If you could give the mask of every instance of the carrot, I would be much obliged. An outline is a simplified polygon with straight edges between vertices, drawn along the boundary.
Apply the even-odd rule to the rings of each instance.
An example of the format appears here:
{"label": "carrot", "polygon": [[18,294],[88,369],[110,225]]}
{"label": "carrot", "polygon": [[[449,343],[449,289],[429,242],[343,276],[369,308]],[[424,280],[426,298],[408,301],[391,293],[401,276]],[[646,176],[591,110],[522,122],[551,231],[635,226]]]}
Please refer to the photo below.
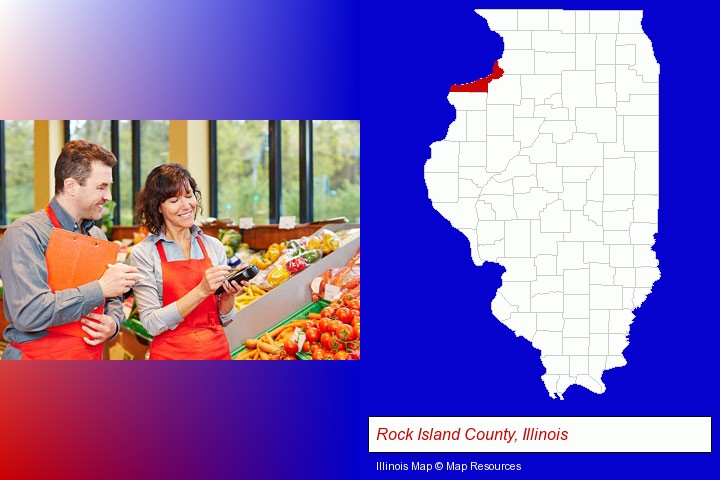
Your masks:
{"label": "carrot", "polygon": [[278,348],[274,345],[270,343],[266,343],[265,341],[258,341],[257,346],[259,351],[261,351],[261,357],[263,352],[266,353],[274,353]]}
{"label": "carrot", "polygon": [[276,340],[278,344],[284,346],[285,342],[292,337],[293,331],[289,331],[286,333],[284,333],[278,336]]}
{"label": "carrot", "polygon": [[245,360],[249,358],[253,353],[254,355],[255,350],[246,349],[246,350],[242,352],[239,356],[236,357],[236,359],[241,360]]}
{"label": "carrot", "polygon": [[269,355],[266,353],[262,351],[260,351],[260,359],[263,360],[267,360],[269,359]]}
{"label": "carrot", "polygon": [[295,327],[289,325],[284,327],[275,337],[276,340],[286,335],[287,335],[288,332],[290,332],[294,331]]}
{"label": "carrot", "polygon": [[257,339],[253,339],[249,338],[245,340],[245,344],[248,349],[253,349],[257,348],[257,344],[258,340]]}
{"label": "carrot", "polygon": [[308,315],[308,319],[317,320],[317,319],[321,319],[322,317],[320,313],[309,313]]}
{"label": "carrot", "polygon": [[266,332],[262,337],[262,341],[266,342],[271,345],[274,346],[274,341],[271,335],[270,335]]}
{"label": "carrot", "polygon": [[269,332],[271,337],[275,337],[283,330],[290,327],[303,326],[305,321],[305,319],[296,319],[287,324],[282,325]]}

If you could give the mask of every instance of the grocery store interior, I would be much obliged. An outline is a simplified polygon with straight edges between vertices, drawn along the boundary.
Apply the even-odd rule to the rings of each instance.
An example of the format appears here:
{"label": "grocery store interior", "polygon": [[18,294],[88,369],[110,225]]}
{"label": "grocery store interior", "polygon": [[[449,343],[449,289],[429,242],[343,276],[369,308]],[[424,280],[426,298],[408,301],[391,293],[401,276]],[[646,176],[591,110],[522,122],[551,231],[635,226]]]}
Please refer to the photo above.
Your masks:
{"label": "grocery store interior", "polygon": [[[103,146],[117,157],[117,165],[113,168],[112,201],[105,203],[102,219],[95,222],[118,247],[117,262],[128,263],[132,249],[147,236],[147,231],[139,226],[135,215],[136,197],[152,168],[169,161],[187,167],[202,194],[202,211],[198,208],[195,223],[206,234],[220,239],[231,267],[250,265],[257,273],[235,298],[235,319],[225,329],[233,360],[359,359],[360,201],[360,121],[354,120],[56,120],[45,121],[0,120],[0,242],[9,225],[20,217],[45,208],[54,194],[54,166],[65,142],[81,138]],[[104,343],[103,358],[113,360],[147,360],[153,339],[141,322],[131,289],[123,298],[127,320],[116,336]],[[0,332],[9,324],[3,303],[6,294],[0,282]],[[7,347],[6,338],[0,338],[0,352]]]}

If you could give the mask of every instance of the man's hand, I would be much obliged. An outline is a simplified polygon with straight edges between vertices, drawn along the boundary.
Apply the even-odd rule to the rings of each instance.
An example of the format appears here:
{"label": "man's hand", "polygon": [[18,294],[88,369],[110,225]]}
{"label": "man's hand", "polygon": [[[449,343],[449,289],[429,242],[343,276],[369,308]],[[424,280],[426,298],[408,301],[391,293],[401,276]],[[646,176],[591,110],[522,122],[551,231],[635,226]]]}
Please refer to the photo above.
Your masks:
{"label": "man's hand", "polygon": [[89,345],[94,346],[101,344],[107,339],[115,334],[117,330],[117,324],[113,318],[108,315],[89,313],[81,319],[83,325],[82,328],[89,336],[82,339]]}
{"label": "man's hand", "polygon": [[137,281],[139,276],[137,268],[122,264],[113,264],[107,269],[99,280],[102,291],[105,298],[116,297],[122,295],[127,292],[134,286]]}

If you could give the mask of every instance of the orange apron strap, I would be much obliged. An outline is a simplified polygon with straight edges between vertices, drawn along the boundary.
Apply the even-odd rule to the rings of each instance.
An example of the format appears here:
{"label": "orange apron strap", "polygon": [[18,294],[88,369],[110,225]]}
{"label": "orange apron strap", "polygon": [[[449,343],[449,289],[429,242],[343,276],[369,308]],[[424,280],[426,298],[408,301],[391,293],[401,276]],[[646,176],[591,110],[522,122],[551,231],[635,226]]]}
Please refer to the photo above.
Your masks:
{"label": "orange apron strap", "polygon": [[45,211],[54,226],[54,227],[58,228],[62,228],[62,227],[54,211],[51,207],[49,203],[45,209]]}
{"label": "orange apron strap", "polygon": [[162,239],[157,241],[156,246],[157,249],[162,263],[166,263],[167,261]]}

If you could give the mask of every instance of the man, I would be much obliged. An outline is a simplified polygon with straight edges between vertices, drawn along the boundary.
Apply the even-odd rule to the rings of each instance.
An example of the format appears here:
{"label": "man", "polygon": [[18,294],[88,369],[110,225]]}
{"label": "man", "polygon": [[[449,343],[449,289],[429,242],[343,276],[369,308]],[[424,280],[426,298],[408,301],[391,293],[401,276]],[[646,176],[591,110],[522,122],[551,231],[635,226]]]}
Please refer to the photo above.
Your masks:
{"label": "man", "polygon": [[[0,240],[0,277],[4,285],[4,309],[9,324],[3,335],[9,343],[1,359],[102,359],[102,342],[116,335],[125,320],[121,295],[127,292],[137,280],[137,268],[119,264],[91,273],[99,280],[58,291],[49,284],[47,263],[68,254],[56,248],[57,244],[49,241],[53,227],[100,239],[93,242],[98,244],[107,239],[93,221],[101,219],[103,204],[111,199],[112,169],[117,162],[114,155],[102,147],[82,140],[66,142],[55,166],[55,196],[45,209],[22,217],[13,223]],[[81,251],[78,268],[83,268],[83,259],[93,258],[90,249]],[[85,249],[85,237],[75,237],[80,240],[72,244]]]}

